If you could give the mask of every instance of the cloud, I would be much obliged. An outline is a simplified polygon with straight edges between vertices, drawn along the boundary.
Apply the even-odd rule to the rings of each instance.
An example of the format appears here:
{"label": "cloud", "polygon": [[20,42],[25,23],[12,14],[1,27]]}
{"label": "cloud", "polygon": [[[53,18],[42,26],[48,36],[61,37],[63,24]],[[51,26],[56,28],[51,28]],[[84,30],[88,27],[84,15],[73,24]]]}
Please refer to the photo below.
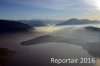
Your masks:
{"label": "cloud", "polygon": [[100,0],[84,0],[85,3],[95,9],[100,10]]}

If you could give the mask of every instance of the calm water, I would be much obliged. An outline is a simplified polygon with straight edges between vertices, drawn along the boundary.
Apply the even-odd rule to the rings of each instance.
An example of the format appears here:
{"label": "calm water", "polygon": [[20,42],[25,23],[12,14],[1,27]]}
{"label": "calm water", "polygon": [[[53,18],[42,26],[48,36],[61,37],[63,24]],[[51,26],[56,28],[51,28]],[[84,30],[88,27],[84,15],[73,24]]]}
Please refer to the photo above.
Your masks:
{"label": "calm water", "polygon": [[[96,63],[90,63],[92,64],[87,63],[81,64],[80,63],[74,64],[51,64],[51,63],[50,59],[53,58],[85,58],[98,58],[100,56],[100,34],[99,32],[89,31],[84,29],[84,27],[87,25],[75,25],[73,26],[56,26],[40,27],[36,28],[35,32],[29,32],[23,33],[9,34],[1,35],[0,38],[0,47],[3,47],[8,48],[15,51],[16,52],[13,58],[10,62],[5,65],[8,66],[99,66],[100,62],[99,59],[96,60]],[[92,26],[96,26],[98,25],[94,25]],[[25,42],[22,44],[20,43]]]}

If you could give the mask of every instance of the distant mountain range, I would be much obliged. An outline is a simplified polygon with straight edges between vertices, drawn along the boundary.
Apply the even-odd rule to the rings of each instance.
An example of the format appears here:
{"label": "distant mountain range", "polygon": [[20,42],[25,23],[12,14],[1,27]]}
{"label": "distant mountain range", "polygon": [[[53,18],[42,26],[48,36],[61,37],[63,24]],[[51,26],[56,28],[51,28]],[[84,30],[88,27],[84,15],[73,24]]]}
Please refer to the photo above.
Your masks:
{"label": "distant mountain range", "polygon": [[71,19],[67,20],[61,23],[57,24],[58,25],[74,25],[83,24],[87,24],[96,23],[100,23],[99,21],[94,21],[86,19],[80,19],[82,20],[76,19]]}
{"label": "distant mountain range", "polygon": [[[51,24],[52,25],[59,25],[57,26],[62,25],[75,25],[88,24],[96,23],[100,23],[99,21],[95,21],[84,19],[78,20],[80,19],[76,19],[62,20],[46,20],[44,19],[45,20],[41,19],[25,20],[4,20],[0,19],[0,33],[5,32],[12,32],[25,31],[31,28],[32,27],[46,26]],[[90,27],[89,28],[90,30]]]}
{"label": "distant mountain range", "polygon": [[44,24],[42,20],[17,20],[23,23],[27,24],[34,27],[43,26],[47,25],[45,24]]}
{"label": "distant mountain range", "polygon": [[30,29],[32,27],[28,25],[20,22],[18,21],[6,20],[0,20],[0,33],[4,33],[13,32],[26,31]]}
{"label": "distant mountain range", "polygon": [[31,20],[17,20],[23,23],[27,24],[34,27],[43,26],[47,26],[49,24],[57,24],[63,22],[65,20],[54,20],[42,19],[35,19]]}
{"label": "distant mountain range", "polygon": [[19,21],[34,27],[42,26],[46,26],[46,25],[50,24],[53,25],[51,24],[60,25],[72,25],[85,24],[89,24],[96,23],[100,23],[100,21],[93,20],[83,19],[79,19],[81,20],[77,19],[73,18],[74,19],[64,20],[52,20],[44,19],[40,19],[26,20],[17,20]]}

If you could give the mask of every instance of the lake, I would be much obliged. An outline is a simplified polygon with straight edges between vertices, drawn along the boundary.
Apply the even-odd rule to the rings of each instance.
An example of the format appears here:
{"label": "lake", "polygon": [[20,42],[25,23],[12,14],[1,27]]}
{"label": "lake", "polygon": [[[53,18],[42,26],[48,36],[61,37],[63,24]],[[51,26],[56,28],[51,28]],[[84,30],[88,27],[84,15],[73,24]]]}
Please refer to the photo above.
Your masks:
{"label": "lake", "polygon": [[[13,56],[13,57],[9,63],[5,63],[7,64],[4,66],[100,66],[100,59],[99,61],[100,54],[99,49],[100,51],[100,32],[98,31],[93,31],[85,29],[86,26],[90,26],[99,27],[99,25],[93,24],[89,25],[77,25],[59,26],[51,26],[39,27],[35,27],[36,29],[32,31],[28,32],[14,33],[4,34],[0,35],[0,47],[3,48],[7,48],[16,52],[15,53]],[[81,59],[78,63],[60,63],[62,64],[51,63],[51,58],[64,59],[72,58],[72,59],[76,58],[80,59],[81,58],[95,58],[96,63],[80,63]]]}

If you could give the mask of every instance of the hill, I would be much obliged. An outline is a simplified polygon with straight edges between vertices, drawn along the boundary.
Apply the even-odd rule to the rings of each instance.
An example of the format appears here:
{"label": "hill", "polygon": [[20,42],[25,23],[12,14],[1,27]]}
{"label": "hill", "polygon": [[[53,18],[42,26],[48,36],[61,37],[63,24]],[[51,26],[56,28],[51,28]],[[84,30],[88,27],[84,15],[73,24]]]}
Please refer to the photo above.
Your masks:
{"label": "hill", "polygon": [[28,25],[17,21],[7,20],[0,20],[0,33],[15,32],[24,31],[26,31],[32,27]]}
{"label": "hill", "polygon": [[92,31],[100,32],[100,28],[91,26],[87,26],[86,28],[85,26],[85,29]]}

